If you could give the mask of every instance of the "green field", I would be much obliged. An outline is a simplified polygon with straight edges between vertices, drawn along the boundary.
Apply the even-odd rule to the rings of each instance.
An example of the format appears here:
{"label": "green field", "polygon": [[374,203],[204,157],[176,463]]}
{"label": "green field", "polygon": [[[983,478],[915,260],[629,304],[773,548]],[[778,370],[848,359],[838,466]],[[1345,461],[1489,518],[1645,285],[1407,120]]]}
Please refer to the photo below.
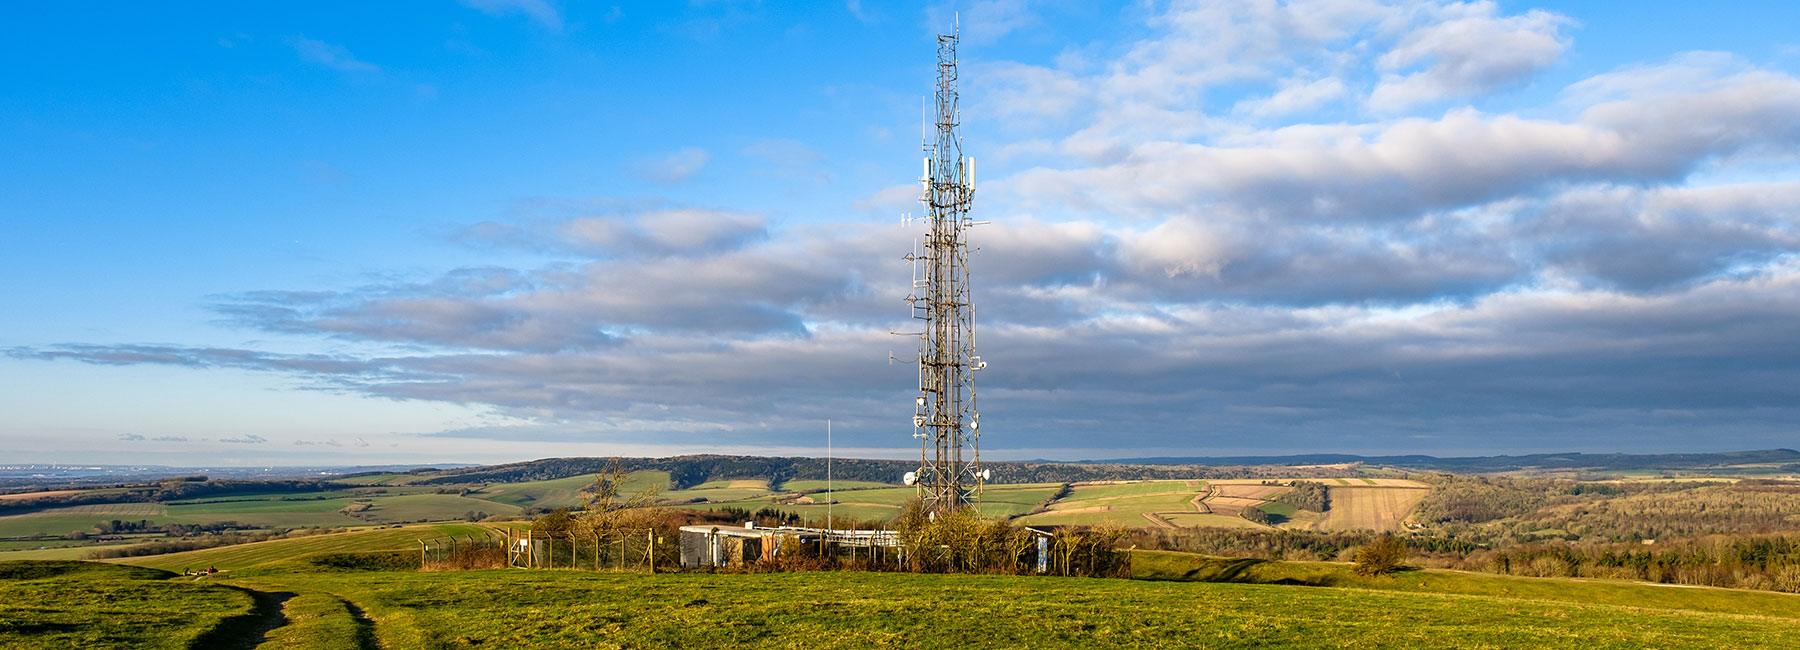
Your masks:
{"label": "green field", "polygon": [[1620,582],[1520,578],[1415,570],[1388,577],[1360,578],[1342,564],[1274,562],[1165,553],[1136,553],[1132,564],[1139,580],[844,572],[636,574],[513,570],[446,572],[320,570],[304,563],[280,564],[202,582],[118,567],[32,572],[30,565],[0,564],[0,647],[184,648],[254,637],[252,631],[218,623],[250,611],[250,598],[223,585],[246,588],[286,608],[261,647],[297,650],[378,646],[392,650],[459,648],[675,647],[718,648],[1010,647],[1057,648],[1641,648],[1796,647],[1800,642],[1800,598],[1776,593],[1666,587]]}
{"label": "green field", "polygon": [[1187,492],[1154,493],[1086,499],[1066,498],[1060,501],[1049,511],[1020,518],[1019,523],[1047,525],[1093,525],[1109,522],[1127,526],[1141,527],[1152,525],[1144,515],[1154,513],[1198,513],[1190,501],[1200,493],[1196,490]]}
{"label": "green field", "polygon": [[[916,496],[917,488],[870,484],[876,487],[842,491],[833,495],[836,504],[830,508],[831,514],[841,518],[878,522],[890,520],[899,514],[903,505]],[[1060,484],[1004,484],[986,487],[981,498],[981,513],[989,517],[1011,517],[1029,512],[1060,490]],[[706,502],[681,506],[692,509],[714,510],[726,508],[740,508],[753,511],[766,507],[798,514],[804,518],[823,520],[827,515],[827,507],[823,504],[776,503],[785,498],[764,493],[736,500],[710,499]],[[715,482],[718,487],[699,486],[678,494],[705,496],[746,489],[726,487],[724,482]],[[823,494],[814,493],[806,496],[823,502]]]}
{"label": "green field", "polygon": [[1196,485],[1191,486],[1185,481],[1143,481],[1104,485],[1088,485],[1074,486],[1069,496],[1064,499],[1070,501],[1167,492],[1185,492],[1191,496],[1199,493],[1205,489],[1204,482],[1196,481]]}
{"label": "green field", "polygon": [[1285,519],[1294,517],[1299,510],[1296,506],[1283,502],[1269,501],[1257,506],[1258,508],[1271,515],[1275,515]]}
{"label": "green field", "polygon": [[[470,512],[515,516],[523,511],[519,506],[497,500],[434,493],[428,488],[386,488],[386,493],[327,492],[271,495],[246,495],[162,503],[131,503],[73,506],[0,517],[0,537],[22,537],[40,533],[59,537],[75,531],[89,532],[98,524],[114,519],[133,522],[145,519],[153,524],[202,524],[232,522],[255,528],[294,528],[364,526],[378,524],[460,519]],[[507,494],[554,494],[556,489],[532,484],[515,484],[527,487]],[[366,502],[371,508],[353,516],[341,511],[355,502]],[[25,559],[7,554],[14,551],[0,550],[0,559]]]}
{"label": "green field", "polygon": [[175,571],[191,568],[213,567],[225,571],[236,570],[258,564],[288,560],[310,554],[412,549],[419,549],[419,541],[484,534],[490,527],[474,524],[431,524],[354,531],[292,538],[159,555],[111,559],[106,562]]}
{"label": "green field", "polygon": [[[582,490],[592,487],[598,475],[587,474],[576,476],[540,481],[491,484],[471,493],[469,497],[517,507],[536,507],[550,509],[583,506],[592,494]],[[666,472],[641,471],[632,473],[622,490],[627,496],[653,486],[660,490],[667,488],[669,477]]]}
{"label": "green field", "polygon": [[175,650],[193,647],[219,647],[211,642],[222,633],[235,630],[228,620],[252,614],[253,600],[245,591],[175,578],[166,572],[138,568],[89,563],[0,562],[0,648],[165,649]]}
{"label": "green field", "polygon": [[[791,480],[782,484],[782,490],[792,492],[805,492],[822,491],[826,489],[828,483],[823,480]],[[833,489],[839,491],[895,487],[891,484],[868,481],[835,480],[831,482]]]}

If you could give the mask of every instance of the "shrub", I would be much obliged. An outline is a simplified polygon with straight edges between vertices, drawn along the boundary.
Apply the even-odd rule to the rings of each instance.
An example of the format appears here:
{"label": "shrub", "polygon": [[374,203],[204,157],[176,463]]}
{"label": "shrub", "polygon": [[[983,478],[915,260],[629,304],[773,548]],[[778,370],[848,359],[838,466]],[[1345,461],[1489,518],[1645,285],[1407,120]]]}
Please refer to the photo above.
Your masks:
{"label": "shrub", "polygon": [[1357,575],[1368,576],[1386,575],[1396,572],[1402,568],[1402,562],[1407,558],[1408,550],[1404,541],[1394,535],[1385,535],[1374,542],[1361,548],[1355,553],[1353,570]]}
{"label": "shrub", "polygon": [[1248,507],[1240,511],[1239,516],[1247,520],[1257,523],[1267,525],[1272,523],[1268,513],[1260,508],[1252,507]]}

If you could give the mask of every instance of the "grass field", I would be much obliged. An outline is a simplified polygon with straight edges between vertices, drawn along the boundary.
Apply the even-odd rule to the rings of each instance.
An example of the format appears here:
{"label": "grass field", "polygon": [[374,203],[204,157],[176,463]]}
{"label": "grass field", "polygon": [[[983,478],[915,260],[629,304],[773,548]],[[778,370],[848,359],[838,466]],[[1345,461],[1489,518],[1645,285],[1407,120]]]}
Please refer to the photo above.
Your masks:
{"label": "grass field", "polygon": [[710,503],[726,503],[768,496],[773,492],[765,480],[734,480],[730,481],[716,481],[700,484],[687,489],[666,491],[661,496],[666,499],[679,500],[703,498]]}
{"label": "grass field", "polygon": [[0,537],[21,537],[38,533],[59,536],[75,531],[87,531],[97,523],[112,519],[132,520],[147,519],[161,523],[166,510],[159,504],[128,503],[78,506],[56,508],[23,514],[0,516]]}
{"label": "grass field", "polygon": [[1091,499],[1165,492],[1180,492],[1196,494],[1204,489],[1204,485],[1191,485],[1186,481],[1135,481],[1119,483],[1094,485],[1076,485],[1072,487],[1071,494],[1065,499],[1072,501]]}
{"label": "grass field", "polygon": [[1137,527],[1153,525],[1144,515],[1158,513],[1199,513],[1190,502],[1200,491],[1141,494],[1125,496],[1111,496],[1089,499],[1066,498],[1053,505],[1049,511],[1020,518],[1019,522],[1024,524],[1057,525],[1092,525],[1108,522]]}
{"label": "grass field", "polygon": [[[834,572],[723,574],[612,574],[562,570],[441,572],[320,570],[304,563],[270,564],[200,582],[122,566],[0,563],[0,647],[166,648],[221,647],[260,638],[263,648],[294,650],[350,647],[416,650],[451,648],[682,647],[705,648],[1023,647],[1040,648],[1522,648],[1544,649],[1800,647],[1800,597],[1764,592],[1666,587],[1625,582],[1507,577],[1443,571],[1409,571],[1386,577],[1355,577],[1346,564],[1280,562],[1136,551],[1132,580],[1041,577]],[[262,638],[242,619],[253,611],[250,596],[212,582],[251,590],[284,614]],[[254,558],[265,561],[296,558],[288,548]]]}
{"label": "grass field", "polygon": [[[827,482],[823,480],[791,480],[782,484],[782,490],[793,492],[809,492],[826,490]],[[833,480],[831,484],[833,489],[839,491],[895,487],[891,484],[868,481]]]}
{"label": "grass field", "polygon": [[[645,575],[503,570],[459,573],[277,573],[233,581],[255,590],[337,598],[367,613],[381,646],[391,649],[481,647],[528,648],[609,647],[853,648],[887,646],[927,648],[976,647],[1107,648],[1645,648],[1790,647],[1800,642],[1800,614],[1793,599],[1773,594],[1668,589],[1626,584],[1591,584],[1448,574],[1404,575],[1387,583],[1316,587],[1286,585],[995,576],[823,573]],[[1227,564],[1216,568],[1222,577],[1255,573],[1327,580],[1349,574],[1342,565]]]}
{"label": "grass field", "polygon": [[242,590],[176,579],[162,571],[89,563],[0,562],[0,648],[164,649],[177,650],[193,647],[218,647],[208,642],[211,634],[231,618],[252,613],[253,598]]}
{"label": "grass field", "polygon": [[[483,512],[493,515],[515,515],[523,511],[519,506],[499,500],[433,493],[429,488],[389,488],[390,492],[377,494],[355,494],[348,491],[273,495],[236,495],[229,497],[161,503],[132,503],[73,506],[0,517],[0,537],[23,537],[38,533],[59,537],[75,531],[90,532],[96,525],[110,520],[135,521],[146,520],[154,524],[205,524],[230,521],[250,527],[282,528],[339,527],[408,522],[459,519],[469,512]],[[580,500],[571,498],[575,490],[540,484],[514,484],[522,487],[504,494],[515,496],[530,494],[545,495],[546,500],[565,499],[579,504]],[[356,501],[365,501],[372,507],[354,517],[340,511]],[[0,550],[0,559],[21,559],[10,556]]]}
{"label": "grass field", "polygon": [[454,536],[482,535],[488,527],[475,524],[430,524],[387,528],[370,529],[276,540],[161,555],[112,559],[107,562],[174,571],[190,568],[214,567],[223,571],[237,570],[257,564],[287,560],[311,554],[416,549],[421,539],[438,539]]}

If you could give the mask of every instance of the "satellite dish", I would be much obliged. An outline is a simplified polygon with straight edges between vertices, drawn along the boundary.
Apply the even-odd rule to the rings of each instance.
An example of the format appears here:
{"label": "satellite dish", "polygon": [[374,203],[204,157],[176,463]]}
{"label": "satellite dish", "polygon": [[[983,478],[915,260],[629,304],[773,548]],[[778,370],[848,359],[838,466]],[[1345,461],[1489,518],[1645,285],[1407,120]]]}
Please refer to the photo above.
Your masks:
{"label": "satellite dish", "polygon": [[903,476],[903,483],[908,486],[916,485],[917,481],[916,472],[908,471]]}
{"label": "satellite dish", "polygon": [[981,471],[980,477],[984,481],[991,480],[991,470],[985,469]]}

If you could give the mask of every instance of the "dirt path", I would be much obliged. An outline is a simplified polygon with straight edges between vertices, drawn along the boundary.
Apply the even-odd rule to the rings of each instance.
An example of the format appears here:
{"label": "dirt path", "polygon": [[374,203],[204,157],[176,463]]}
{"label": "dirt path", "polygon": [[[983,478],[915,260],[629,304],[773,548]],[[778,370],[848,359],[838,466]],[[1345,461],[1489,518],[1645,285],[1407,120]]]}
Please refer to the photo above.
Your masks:
{"label": "dirt path", "polygon": [[1143,517],[1159,527],[1172,529],[1179,527],[1160,517],[1153,513],[1141,513]]}
{"label": "dirt path", "polygon": [[342,602],[356,624],[356,647],[360,650],[379,650],[380,647],[375,636],[375,622],[361,608],[345,598]]}
{"label": "dirt path", "polygon": [[297,594],[289,592],[265,592],[227,585],[230,589],[237,589],[249,595],[255,601],[252,610],[245,614],[228,618],[212,629],[196,638],[189,646],[192,650],[212,649],[233,650],[252,650],[262,644],[269,632],[289,623],[284,611],[286,602]]}
{"label": "dirt path", "polygon": [[1205,492],[1197,495],[1190,502],[1195,508],[1197,512],[1204,514],[1212,514],[1212,508],[1205,502],[1216,495],[1216,489],[1210,485],[1208,485]]}

